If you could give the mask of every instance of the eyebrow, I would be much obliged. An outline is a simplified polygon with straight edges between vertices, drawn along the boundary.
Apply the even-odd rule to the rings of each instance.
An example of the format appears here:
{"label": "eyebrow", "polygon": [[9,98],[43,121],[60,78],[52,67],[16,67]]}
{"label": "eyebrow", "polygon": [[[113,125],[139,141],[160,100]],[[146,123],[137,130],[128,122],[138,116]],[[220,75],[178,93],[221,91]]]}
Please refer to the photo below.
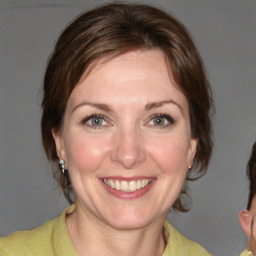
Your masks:
{"label": "eyebrow", "polygon": [[177,106],[180,110],[183,116],[184,116],[184,112],[183,109],[180,104],[179,104],[171,99],[170,100],[166,100],[157,102],[153,102],[146,104],[145,109],[147,111],[152,110],[150,109],[158,108],[166,104],[173,104]]}
{"label": "eyebrow", "polygon": [[75,106],[72,110],[73,113],[77,108],[78,108],[82,106],[89,106],[100,109],[101,110],[108,112],[113,112],[112,108],[109,106],[105,104],[97,103],[87,102],[83,102]]}
{"label": "eyebrow", "polygon": [[[177,106],[180,110],[183,116],[184,116],[184,112],[183,109],[180,104],[179,104],[171,99],[169,100],[167,100],[156,102],[147,103],[145,106],[145,110],[148,111],[155,108],[158,108],[166,104],[173,104]],[[109,105],[100,103],[84,102],[81,103],[75,106],[72,110],[72,112],[73,112],[78,108],[82,106],[89,106],[100,109],[101,110],[108,112],[114,112],[112,108]]]}

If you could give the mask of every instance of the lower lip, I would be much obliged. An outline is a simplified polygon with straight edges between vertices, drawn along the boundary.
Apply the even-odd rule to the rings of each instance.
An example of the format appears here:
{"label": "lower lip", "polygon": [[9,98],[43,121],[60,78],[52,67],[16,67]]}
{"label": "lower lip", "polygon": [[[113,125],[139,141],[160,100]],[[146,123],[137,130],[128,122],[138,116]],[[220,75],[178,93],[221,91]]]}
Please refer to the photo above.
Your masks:
{"label": "lower lip", "polygon": [[103,179],[99,179],[102,184],[107,191],[114,196],[121,199],[136,199],[143,196],[148,192],[150,191],[156,181],[156,179],[152,179],[151,183],[146,186],[145,187],[132,192],[126,192],[119,190],[114,189],[110,187],[104,183]]}

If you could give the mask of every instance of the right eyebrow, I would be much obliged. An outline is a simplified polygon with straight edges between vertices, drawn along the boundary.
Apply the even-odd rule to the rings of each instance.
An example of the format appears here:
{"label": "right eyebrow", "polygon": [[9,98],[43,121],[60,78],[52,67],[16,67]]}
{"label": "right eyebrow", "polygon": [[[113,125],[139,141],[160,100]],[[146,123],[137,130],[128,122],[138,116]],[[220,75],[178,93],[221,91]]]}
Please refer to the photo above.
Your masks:
{"label": "right eyebrow", "polygon": [[184,117],[184,111],[181,105],[174,101],[175,100],[169,99],[171,100],[165,100],[157,102],[153,102],[146,104],[145,109],[147,111],[152,110],[150,109],[158,108],[166,104],[172,104],[178,107]]}
{"label": "right eyebrow", "polygon": [[77,108],[84,106],[88,106],[102,110],[108,112],[113,112],[113,109],[108,105],[100,103],[86,102],[87,101],[83,102],[75,106],[72,110],[73,113]]}

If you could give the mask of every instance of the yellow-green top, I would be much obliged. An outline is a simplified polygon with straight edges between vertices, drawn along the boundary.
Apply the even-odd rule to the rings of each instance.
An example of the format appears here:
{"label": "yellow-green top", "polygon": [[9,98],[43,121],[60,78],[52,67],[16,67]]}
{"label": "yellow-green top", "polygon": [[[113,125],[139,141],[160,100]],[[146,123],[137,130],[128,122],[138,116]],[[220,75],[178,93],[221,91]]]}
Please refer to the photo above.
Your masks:
{"label": "yellow-green top", "polygon": [[[78,256],[72,243],[67,230],[65,220],[65,215],[74,211],[75,209],[75,204],[63,211],[60,217],[49,221],[37,228],[30,231],[22,231],[16,232],[6,237],[0,239],[0,255],[3,256],[46,256],[44,255],[51,256]],[[172,256],[170,255],[181,256],[187,255],[194,256],[206,256],[210,255],[207,251],[198,244],[186,238],[182,235],[167,221],[165,221],[165,229],[168,236],[168,242],[165,250],[163,256]]]}
{"label": "yellow-green top", "polygon": [[247,250],[247,249],[243,251],[240,255],[241,256],[253,256],[252,252]]}

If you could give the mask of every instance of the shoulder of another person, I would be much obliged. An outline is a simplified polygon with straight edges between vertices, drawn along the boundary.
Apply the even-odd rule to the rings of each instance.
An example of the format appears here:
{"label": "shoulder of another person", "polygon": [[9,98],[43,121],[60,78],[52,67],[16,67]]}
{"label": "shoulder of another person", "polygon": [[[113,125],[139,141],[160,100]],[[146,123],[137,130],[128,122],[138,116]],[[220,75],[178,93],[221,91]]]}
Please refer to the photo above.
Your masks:
{"label": "shoulder of another person", "polygon": [[252,252],[247,250],[247,249],[243,251],[240,255],[241,256],[253,256]]}

